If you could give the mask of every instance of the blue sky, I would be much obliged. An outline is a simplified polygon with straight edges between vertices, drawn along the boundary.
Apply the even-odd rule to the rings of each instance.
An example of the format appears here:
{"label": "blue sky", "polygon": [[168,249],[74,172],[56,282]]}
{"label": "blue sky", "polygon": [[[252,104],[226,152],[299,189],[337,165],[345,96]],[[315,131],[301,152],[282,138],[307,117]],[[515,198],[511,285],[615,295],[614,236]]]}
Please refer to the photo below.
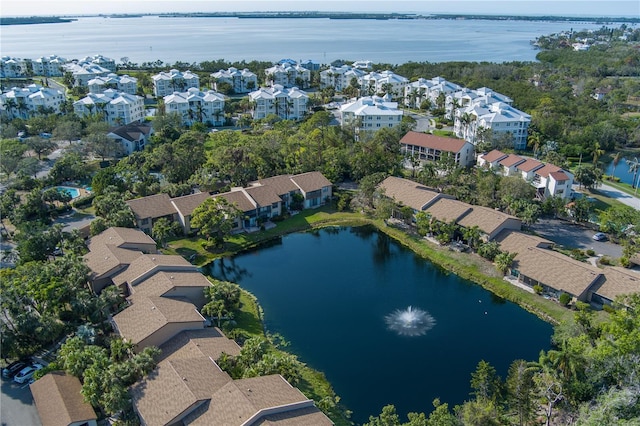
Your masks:
{"label": "blue sky", "polygon": [[179,1],[153,0],[0,0],[0,16],[66,15],[75,14],[162,12],[256,11],[308,10],[325,11],[356,11],[438,13],[537,15],[590,16],[615,16],[640,17],[640,1],[569,0],[559,1],[501,0],[458,0],[436,1],[431,0],[395,1],[361,0],[337,1],[298,0],[280,1],[263,0],[245,1],[185,0]]}

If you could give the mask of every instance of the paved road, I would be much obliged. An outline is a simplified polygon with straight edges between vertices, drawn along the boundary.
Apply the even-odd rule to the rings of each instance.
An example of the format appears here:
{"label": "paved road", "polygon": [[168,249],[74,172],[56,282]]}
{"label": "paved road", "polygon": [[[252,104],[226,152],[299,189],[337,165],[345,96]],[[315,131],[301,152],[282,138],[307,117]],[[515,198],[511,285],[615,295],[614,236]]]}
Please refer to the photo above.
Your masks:
{"label": "paved road", "polygon": [[609,241],[595,241],[592,238],[596,231],[584,227],[567,221],[554,219],[544,219],[538,221],[532,228],[537,234],[569,249],[577,248],[584,249],[593,249],[597,254],[606,255],[612,258],[618,258],[622,256],[622,247]]}
{"label": "paved road", "polygon": [[42,424],[36,409],[30,389],[28,385],[21,385],[9,380],[2,379],[0,401],[0,417],[2,426],[41,426]]}
{"label": "paved road", "polygon": [[598,186],[597,191],[603,195],[608,197],[613,198],[623,203],[636,209],[640,209],[640,198],[630,195],[604,183],[603,183]]}

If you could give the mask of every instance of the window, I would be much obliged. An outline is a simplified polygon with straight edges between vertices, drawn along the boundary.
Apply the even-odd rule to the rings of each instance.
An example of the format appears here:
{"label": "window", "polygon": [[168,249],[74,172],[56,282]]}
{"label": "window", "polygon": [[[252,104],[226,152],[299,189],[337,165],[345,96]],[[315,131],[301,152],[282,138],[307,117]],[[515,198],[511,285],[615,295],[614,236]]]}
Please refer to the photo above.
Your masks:
{"label": "window", "polygon": [[149,218],[145,218],[141,220],[141,225],[148,225],[149,223]]}

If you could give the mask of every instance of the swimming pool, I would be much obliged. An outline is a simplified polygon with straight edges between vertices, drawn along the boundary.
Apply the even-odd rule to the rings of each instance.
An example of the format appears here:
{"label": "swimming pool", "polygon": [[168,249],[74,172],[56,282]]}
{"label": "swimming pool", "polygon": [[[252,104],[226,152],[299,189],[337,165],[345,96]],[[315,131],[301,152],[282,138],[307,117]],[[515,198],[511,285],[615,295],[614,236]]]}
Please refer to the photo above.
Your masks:
{"label": "swimming pool", "polygon": [[66,192],[70,195],[72,199],[76,199],[80,196],[80,192],[78,188],[63,186],[59,186],[55,187],[57,191],[61,193]]}

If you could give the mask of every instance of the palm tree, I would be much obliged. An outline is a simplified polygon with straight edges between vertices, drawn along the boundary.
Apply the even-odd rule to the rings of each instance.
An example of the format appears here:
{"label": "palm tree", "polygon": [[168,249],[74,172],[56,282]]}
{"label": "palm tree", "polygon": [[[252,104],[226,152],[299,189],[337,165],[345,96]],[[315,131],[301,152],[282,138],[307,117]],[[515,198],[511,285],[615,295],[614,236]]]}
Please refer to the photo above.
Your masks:
{"label": "palm tree", "polygon": [[635,188],[637,193],[637,184],[636,179],[638,172],[640,168],[640,163],[637,157],[633,157],[635,158],[632,160],[626,160],[626,162],[629,167],[629,172],[634,174],[633,175],[632,184],[632,188]]}
{"label": "palm tree", "polygon": [[597,165],[598,160],[605,152],[605,151],[601,149],[599,142],[596,141],[593,145],[592,147],[593,165]]}
{"label": "palm tree", "polygon": [[533,148],[534,152],[534,157],[537,158],[537,154],[540,148],[540,147],[542,140],[541,134],[535,131],[532,131],[531,135],[529,137],[529,146]]}
{"label": "palm tree", "polygon": [[17,105],[16,100],[13,98],[7,98],[5,101],[5,106],[8,112],[11,114],[14,109],[16,109]]}
{"label": "palm tree", "polygon": [[615,156],[613,157],[612,162],[613,166],[611,178],[613,179],[611,180],[615,180],[615,172],[616,168],[620,161],[622,157],[620,156],[622,155],[621,152],[617,152]]}

